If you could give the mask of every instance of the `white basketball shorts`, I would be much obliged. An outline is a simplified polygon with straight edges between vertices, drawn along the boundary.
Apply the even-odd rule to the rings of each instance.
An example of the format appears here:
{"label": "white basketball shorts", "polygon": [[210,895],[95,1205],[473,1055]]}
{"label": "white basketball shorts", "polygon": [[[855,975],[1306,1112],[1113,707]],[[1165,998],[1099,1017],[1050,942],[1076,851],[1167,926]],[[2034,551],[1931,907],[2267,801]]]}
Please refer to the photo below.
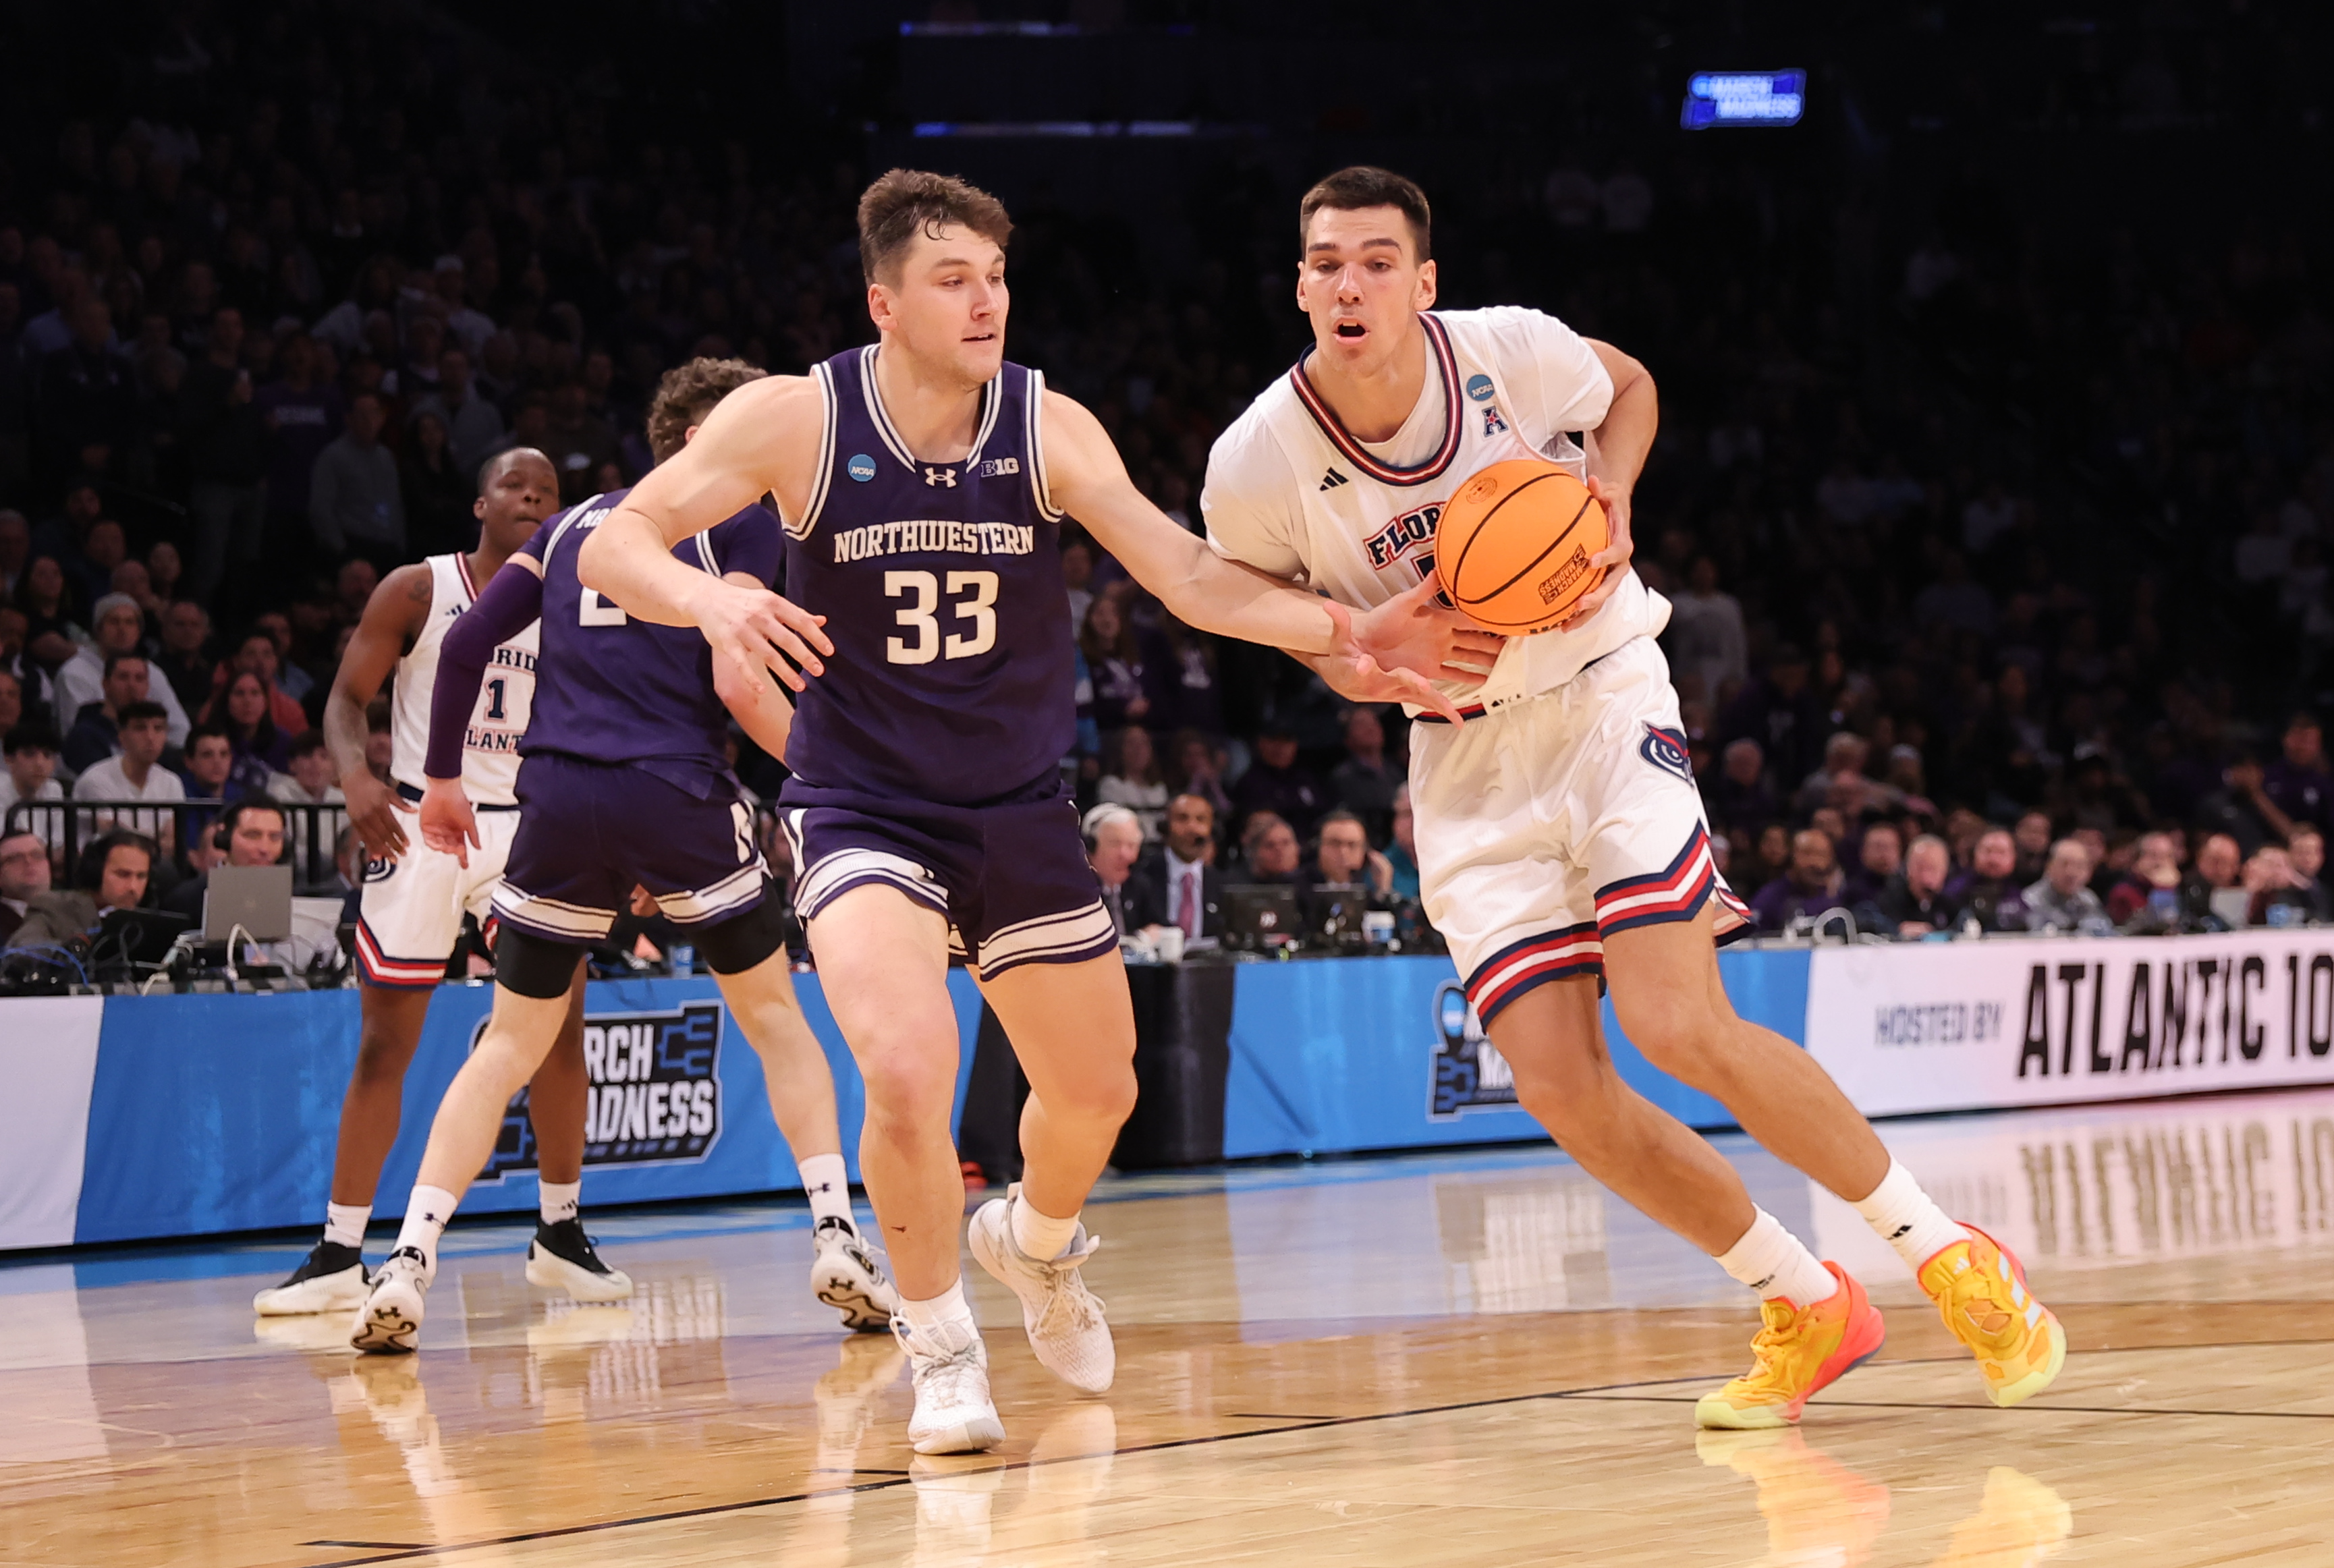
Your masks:
{"label": "white basketball shorts", "polygon": [[452,854],[434,851],[420,842],[418,829],[408,821],[409,850],[397,861],[371,861],[366,868],[356,938],[357,956],[363,982],[373,986],[420,988],[439,984],[459,939],[466,911],[486,926],[518,822],[517,809],[475,808],[474,814],[481,843],[469,849],[467,868]]}
{"label": "white basketball shorts", "polygon": [[1716,871],[1665,659],[1652,638],[1637,638],[1590,665],[1567,684],[1452,725],[1421,719],[1413,729],[1411,785],[1424,911],[1449,944],[1471,1003],[1483,1024],[1536,986],[1583,973],[1602,976],[1602,941],[1615,932],[1654,923],[1692,920],[1714,897],[1721,935],[1747,930],[1749,912]]}

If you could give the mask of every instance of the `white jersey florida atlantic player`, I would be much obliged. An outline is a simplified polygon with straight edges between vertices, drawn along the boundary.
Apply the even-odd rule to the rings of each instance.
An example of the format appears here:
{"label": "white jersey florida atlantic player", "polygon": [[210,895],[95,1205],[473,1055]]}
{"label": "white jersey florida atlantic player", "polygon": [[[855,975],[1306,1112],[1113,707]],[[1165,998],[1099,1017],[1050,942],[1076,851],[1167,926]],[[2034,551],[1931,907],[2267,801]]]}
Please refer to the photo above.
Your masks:
{"label": "white jersey florida atlantic player", "polygon": [[[1535,985],[1601,970],[1602,936],[1635,925],[1692,918],[1715,896],[1722,932],[1741,928],[1746,917],[1713,864],[1665,660],[1654,640],[1668,622],[1668,602],[1632,572],[1581,626],[1509,640],[1480,688],[1447,687],[1468,722],[1457,728],[1426,715],[1413,735],[1411,783],[1424,908],[1447,941],[1483,1022]],[[1304,360],[1261,394],[1214,444],[1201,503],[1211,544],[1220,553],[1282,578],[1301,579],[1348,605],[1380,605],[1432,574],[1434,530],[1442,507],[1469,476],[1499,460],[1539,457],[1583,471],[1586,457],[1569,433],[1598,428],[1613,399],[1612,380],[1587,341],[1557,319],[1526,308],[1423,313],[1428,371],[1418,403],[1391,440],[1365,444],[1348,433],[1307,379]]]}
{"label": "white jersey florida atlantic player", "polygon": [[[463,786],[477,809],[480,845],[464,868],[454,855],[429,849],[415,834],[406,852],[395,861],[373,861],[366,869],[357,934],[358,964],[367,984],[426,988],[440,980],[459,938],[464,913],[486,922],[516,824],[518,744],[529,723],[535,678],[539,627],[534,624],[497,647],[466,731],[462,756]],[[465,555],[454,553],[428,557],[432,597],[427,619],[396,668],[391,699],[392,786],[410,803],[421,800],[431,701],[442,639],[477,598]]]}

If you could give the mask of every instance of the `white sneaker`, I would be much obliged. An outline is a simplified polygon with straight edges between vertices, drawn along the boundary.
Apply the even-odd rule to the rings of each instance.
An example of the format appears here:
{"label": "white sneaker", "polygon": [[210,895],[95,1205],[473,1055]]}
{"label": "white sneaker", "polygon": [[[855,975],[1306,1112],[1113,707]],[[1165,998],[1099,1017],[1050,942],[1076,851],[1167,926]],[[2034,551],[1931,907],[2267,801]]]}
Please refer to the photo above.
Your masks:
{"label": "white sneaker", "polygon": [[1078,1270],[1100,1246],[1080,1224],[1066,1254],[1046,1262],[1028,1257],[1014,1239],[1010,1219],[1011,1205],[1020,1199],[1020,1184],[1014,1183],[1004,1198],[989,1200],[977,1210],[969,1227],[969,1249],[983,1268],[1019,1297],[1028,1338],[1038,1362],[1078,1389],[1094,1394],[1108,1390],[1114,1378],[1114,1347],[1104,1315],[1104,1303],[1086,1289]]}
{"label": "white sneaker", "polygon": [[583,1303],[605,1303],[630,1299],[634,1290],[629,1275],[605,1263],[596,1253],[594,1240],[584,1233],[579,1218],[571,1217],[554,1224],[540,1224],[528,1247],[526,1272],[527,1282],[535,1287],[564,1290],[574,1300]]}
{"label": "white sneaker", "polygon": [[254,1310],[260,1316],[296,1316],[352,1310],[365,1300],[371,1281],[362,1264],[361,1248],[320,1240],[295,1270],[278,1285],[259,1291],[254,1297]]}
{"label": "white sneaker", "polygon": [[840,1312],[845,1326],[855,1332],[874,1332],[888,1329],[897,1305],[897,1293],[854,1223],[846,1218],[831,1217],[819,1222],[814,1235],[815,1255],[810,1282],[816,1298]]}
{"label": "white sneaker", "polygon": [[911,1446],[920,1454],[970,1453],[989,1450],[1003,1442],[1004,1431],[989,1393],[985,1346],[977,1334],[961,1349],[922,1351],[902,1317],[893,1319],[892,1332],[909,1357],[914,1392],[914,1408],[908,1430]]}
{"label": "white sneaker", "polygon": [[418,1336],[424,1314],[424,1300],[430,1283],[426,1259],[418,1248],[405,1247],[395,1251],[374,1275],[371,1290],[358,1313],[349,1343],[359,1352],[380,1354],[411,1354],[418,1347]]}

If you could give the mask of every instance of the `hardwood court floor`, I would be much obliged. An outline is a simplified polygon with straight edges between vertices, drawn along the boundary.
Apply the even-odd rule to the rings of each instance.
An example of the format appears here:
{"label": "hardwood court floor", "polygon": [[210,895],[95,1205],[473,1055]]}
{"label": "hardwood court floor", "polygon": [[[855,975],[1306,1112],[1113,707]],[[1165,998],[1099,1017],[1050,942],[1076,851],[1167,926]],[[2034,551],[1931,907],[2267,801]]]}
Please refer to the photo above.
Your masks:
{"label": "hardwood court floor", "polygon": [[738,1207],[607,1217],[593,1227],[641,1287],[628,1306],[581,1308],[524,1286],[519,1228],[460,1228],[450,1236],[419,1358],[352,1359],[336,1322],[253,1322],[247,1297],[289,1265],[291,1249],[188,1249],[0,1268],[0,1563],[30,1565],[623,1564],[1923,1564],[2319,1565],[2334,1554],[2334,1093],[2315,1092],[1898,1124],[1887,1136],[1923,1178],[2021,1251],[2076,1347],[2059,1387],[2022,1410],[1996,1411],[1904,1272],[1847,1212],[1736,1139],[1725,1140],[1761,1201],[1861,1273],[1891,1316],[1884,1356],[1817,1400],[1798,1432],[1696,1437],[1691,1399],[1742,1365],[1755,1319],[1736,1287],[1544,1148],[1117,1182],[1087,1216],[1107,1244],[1089,1271],[1119,1332],[1120,1382],[1104,1399],[1075,1398],[1033,1363],[1008,1300],[973,1270],[1009,1443],[989,1457],[918,1461],[903,1444],[907,1379],[889,1339],[842,1337],[804,1290],[806,1234],[799,1210]]}

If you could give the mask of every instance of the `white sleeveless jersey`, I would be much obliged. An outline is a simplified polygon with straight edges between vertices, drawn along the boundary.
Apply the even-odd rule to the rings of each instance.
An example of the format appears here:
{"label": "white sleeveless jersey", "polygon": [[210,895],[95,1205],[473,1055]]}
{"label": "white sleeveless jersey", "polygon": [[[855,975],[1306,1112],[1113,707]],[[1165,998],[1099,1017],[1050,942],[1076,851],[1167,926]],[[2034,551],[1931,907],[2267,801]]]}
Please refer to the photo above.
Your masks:
{"label": "white sleeveless jersey", "polygon": [[[463,767],[464,792],[476,805],[515,805],[519,743],[527,726],[535,685],[540,622],[535,622],[495,649],[466,732]],[[422,789],[433,688],[445,632],[476,600],[466,555],[444,554],[426,558],[433,589],[428,618],[396,669],[391,710],[392,779],[411,790]]]}
{"label": "white sleeveless jersey", "polygon": [[[1552,316],[1519,307],[1423,313],[1429,370],[1418,406],[1391,441],[1365,446],[1345,430],[1306,379],[1303,361],[1265,391],[1214,443],[1201,500],[1210,544],[1220,554],[1283,578],[1300,579],[1348,606],[1373,607],[1411,589],[1433,571],[1433,535],[1442,505],[1470,476],[1493,463],[1517,457],[1545,457],[1582,473],[1586,456],[1568,433],[1601,426],[1614,394],[1609,377],[1585,341]],[[1581,627],[1509,640],[1490,675],[1479,688],[1441,683],[1455,701],[1493,707],[1563,685],[1592,662],[1638,637],[1657,636],[1668,621],[1669,604],[1632,572],[1601,610]]]}

